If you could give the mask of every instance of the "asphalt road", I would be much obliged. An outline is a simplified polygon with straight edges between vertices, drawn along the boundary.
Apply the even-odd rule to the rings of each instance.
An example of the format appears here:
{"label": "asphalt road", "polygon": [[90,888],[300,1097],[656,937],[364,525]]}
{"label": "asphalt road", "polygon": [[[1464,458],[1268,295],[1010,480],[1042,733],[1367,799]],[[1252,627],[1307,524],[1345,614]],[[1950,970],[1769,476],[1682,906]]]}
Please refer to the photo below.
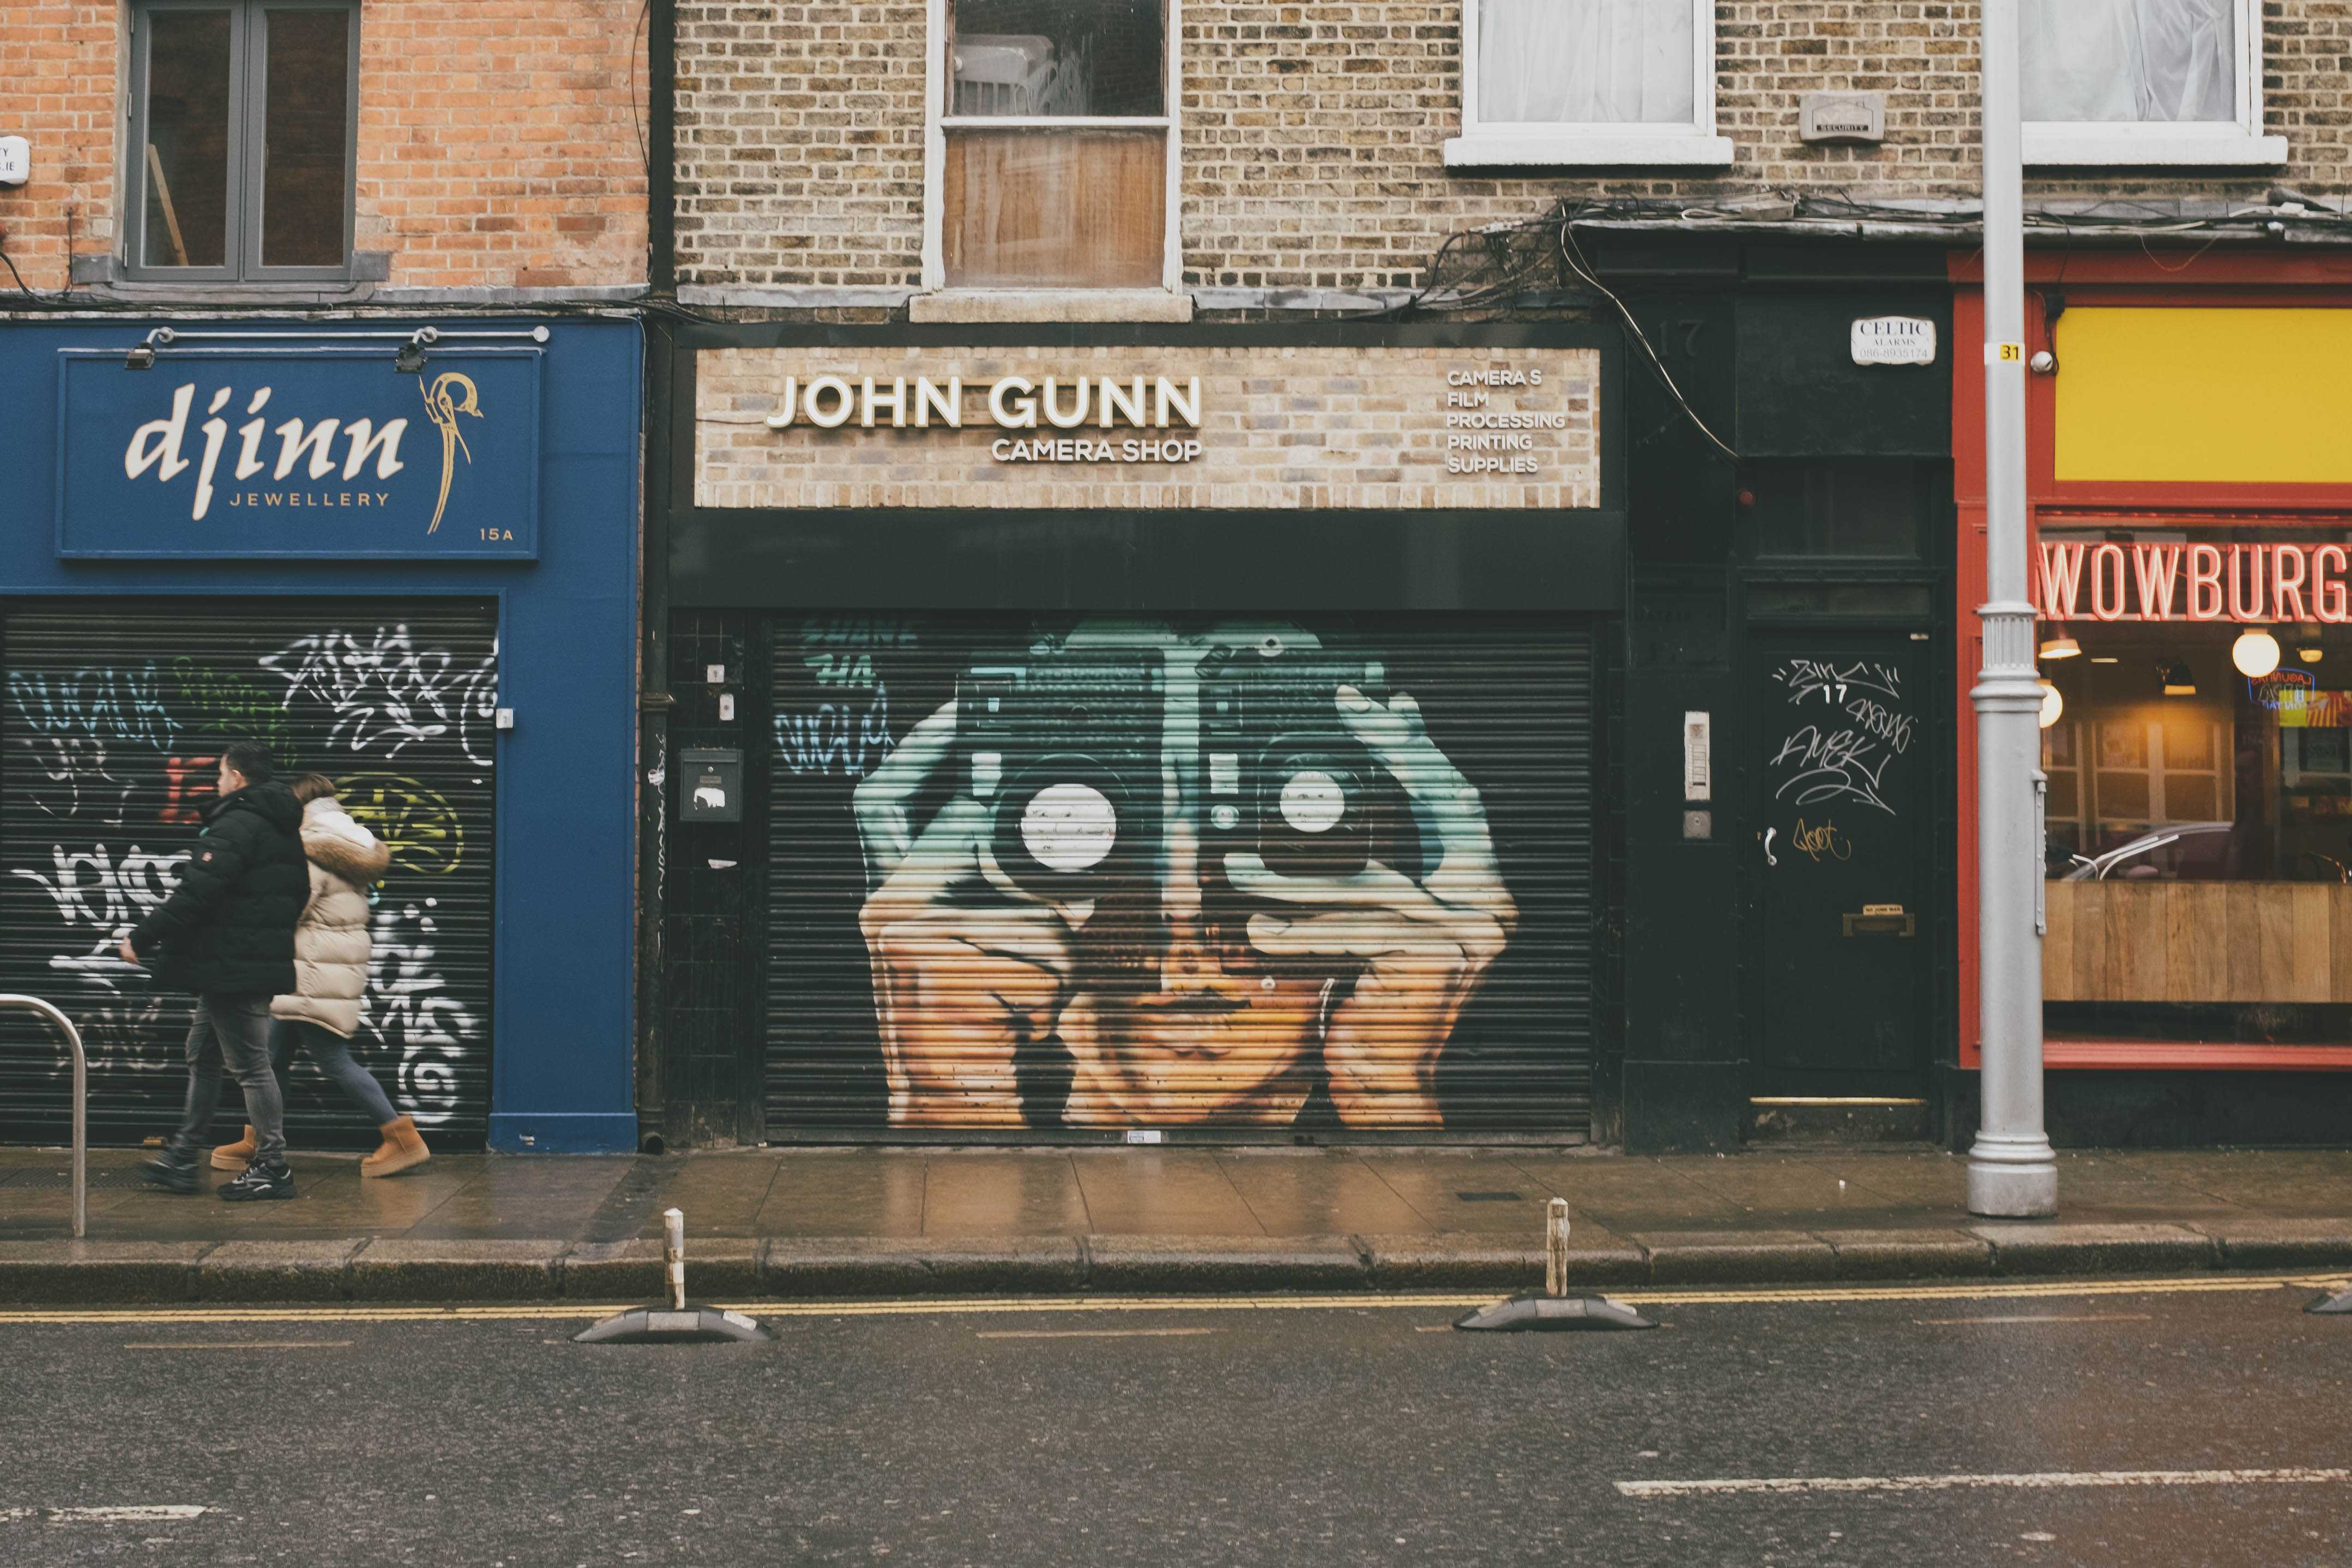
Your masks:
{"label": "asphalt road", "polygon": [[[0,1563],[571,1564],[897,1562],[928,1564],[1711,1564],[2068,1563],[2343,1568],[2352,1544],[2352,1319],[2303,1316],[2309,1289],[2159,1291],[1659,1306],[1665,1328],[1646,1334],[1477,1336],[1445,1331],[1444,1307],[1185,1308],[773,1317],[774,1344],[691,1348],[575,1347],[562,1321],[383,1321],[361,1316],[0,1323],[0,1379],[10,1410],[0,1448]],[[1644,1491],[1648,1484],[1801,1479],[1835,1489]],[[2116,1471],[2256,1474],[2119,1485]],[[191,1517],[114,1518],[121,1508],[202,1509]]]}

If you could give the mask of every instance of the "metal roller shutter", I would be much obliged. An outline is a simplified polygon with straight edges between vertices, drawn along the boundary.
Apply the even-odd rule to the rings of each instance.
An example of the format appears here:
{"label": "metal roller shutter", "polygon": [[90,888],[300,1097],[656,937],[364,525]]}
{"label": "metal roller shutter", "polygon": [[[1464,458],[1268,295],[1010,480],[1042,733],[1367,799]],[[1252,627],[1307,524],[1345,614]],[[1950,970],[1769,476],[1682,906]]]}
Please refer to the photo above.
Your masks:
{"label": "metal roller shutter", "polygon": [[[76,1019],[89,1055],[92,1141],[128,1143],[172,1128],[184,1093],[183,1048],[190,1005],[112,955],[119,938],[167,894],[196,834],[222,744],[245,738],[268,743],[285,775],[316,770],[336,779],[345,805],[394,849],[376,904],[371,984],[354,1055],[439,1143],[479,1144],[486,1131],[489,1053],[496,614],[488,604],[415,601],[145,601],[18,604],[0,614],[0,989],[48,997]],[[64,1051],[22,1016],[0,1016],[0,1138],[58,1142],[68,1135],[70,1087]],[[296,1147],[371,1142],[375,1130],[299,1059],[287,1082],[289,1132]],[[232,1086],[220,1121],[232,1129],[238,1117]]]}
{"label": "metal roller shutter", "polygon": [[[1196,623],[1032,616],[782,619],[772,626],[766,1121],[771,1138],[829,1129],[1203,1127],[1579,1133],[1589,1130],[1595,1023],[1595,678],[1590,629],[1560,618],[1385,615]],[[1351,719],[1335,705],[1342,680],[1368,694]]]}

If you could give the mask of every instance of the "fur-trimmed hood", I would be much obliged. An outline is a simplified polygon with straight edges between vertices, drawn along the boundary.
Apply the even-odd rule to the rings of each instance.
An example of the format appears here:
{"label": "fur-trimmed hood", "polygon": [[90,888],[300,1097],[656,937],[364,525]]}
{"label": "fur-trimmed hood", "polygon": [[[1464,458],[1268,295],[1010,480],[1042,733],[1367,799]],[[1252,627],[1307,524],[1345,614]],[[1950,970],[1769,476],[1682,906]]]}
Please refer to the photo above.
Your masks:
{"label": "fur-trimmed hood", "polygon": [[355,823],[336,799],[320,797],[305,805],[300,834],[304,853],[312,863],[362,889],[382,879],[390,865],[390,848]]}

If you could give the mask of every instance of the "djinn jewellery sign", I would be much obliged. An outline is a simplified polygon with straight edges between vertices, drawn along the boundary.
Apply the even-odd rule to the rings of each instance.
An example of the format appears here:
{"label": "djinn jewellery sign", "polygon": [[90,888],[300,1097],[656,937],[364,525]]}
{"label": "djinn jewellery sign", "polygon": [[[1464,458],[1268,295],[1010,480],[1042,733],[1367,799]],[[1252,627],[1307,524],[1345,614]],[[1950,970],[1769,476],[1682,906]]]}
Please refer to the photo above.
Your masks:
{"label": "djinn jewellery sign", "polygon": [[530,559],[537,557],[541,351],[477,348],[433,353],[417,371],[397,368],[392,349],[176,351],[137,369],[120,350],[60,353],[57,547],[61,557]]}

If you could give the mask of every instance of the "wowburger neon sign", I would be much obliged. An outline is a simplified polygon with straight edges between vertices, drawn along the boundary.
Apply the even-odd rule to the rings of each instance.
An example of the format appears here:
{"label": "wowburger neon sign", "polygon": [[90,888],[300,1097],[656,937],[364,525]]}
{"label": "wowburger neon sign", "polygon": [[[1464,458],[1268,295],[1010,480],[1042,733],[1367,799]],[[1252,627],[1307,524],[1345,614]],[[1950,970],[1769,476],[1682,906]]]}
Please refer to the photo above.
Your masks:
{"label": "wowburger neon sign", "polygon": [[2040,544],[2037,578],[2038,613],[2046,620],[2344,623],[2352,622],[2352,595],[2347,595],[2347,574],[2352,574],[2352,552],[2342,543],[2122,544],[2112,542]]}

